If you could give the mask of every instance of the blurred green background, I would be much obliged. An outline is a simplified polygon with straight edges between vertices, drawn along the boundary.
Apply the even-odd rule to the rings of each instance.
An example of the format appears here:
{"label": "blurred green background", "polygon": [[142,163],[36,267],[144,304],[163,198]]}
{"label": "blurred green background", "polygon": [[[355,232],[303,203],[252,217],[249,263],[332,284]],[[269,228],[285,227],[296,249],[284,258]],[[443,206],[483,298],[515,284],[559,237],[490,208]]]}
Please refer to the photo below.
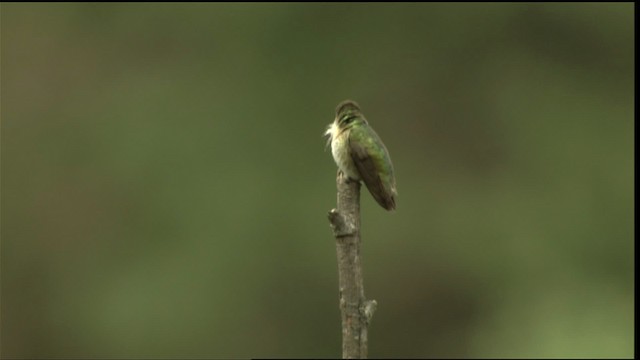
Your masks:
{"label": "blurred green background", "polygon": [[399,194],[397,212],[387,213],[363,190],[362,221],[365,291],[380,304],[370,328],[370,357],[631,357],[634,353],[634,222],[634,36],[633,3],[485,4],[293,4],[1,4],[2,204],[2,356],[9,358],[157,358],[339,357],[341,342],[335,245],[325,214],[335,205],[335,165],[322,135],[341,99],[355,99],[385,142],[394,161]]}

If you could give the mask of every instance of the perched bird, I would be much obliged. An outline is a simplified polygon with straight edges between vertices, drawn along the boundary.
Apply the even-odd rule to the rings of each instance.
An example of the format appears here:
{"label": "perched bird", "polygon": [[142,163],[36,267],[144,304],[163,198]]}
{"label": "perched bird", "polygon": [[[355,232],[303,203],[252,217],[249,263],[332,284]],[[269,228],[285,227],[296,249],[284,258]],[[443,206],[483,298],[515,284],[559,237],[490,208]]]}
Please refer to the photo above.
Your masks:
{"label": "perched bird", "polygon": [[388,151],[380,138],[369,124],[361,112],[357,103],[350,100],[345,100],[336,107],[336,116],[333,123],[329,125],[325,133],[329,138],[327,144],[330,143],[333,157],[340,171],[349,178],[358,181],[362,180],[375,200],[386,210],[394,210],[396,206],[395,199],[397,192],[392,163]]}

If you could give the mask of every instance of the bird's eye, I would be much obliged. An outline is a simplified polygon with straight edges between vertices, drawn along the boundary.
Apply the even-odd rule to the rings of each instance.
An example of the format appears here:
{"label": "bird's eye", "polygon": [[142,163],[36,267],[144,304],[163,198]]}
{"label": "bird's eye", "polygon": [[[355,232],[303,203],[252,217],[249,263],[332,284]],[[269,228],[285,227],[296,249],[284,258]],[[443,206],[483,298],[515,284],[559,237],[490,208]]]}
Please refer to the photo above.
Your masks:
{"label": "bird's eye", "polygon": [[347,118],[343,120],[344,124],[348,124],[352,122],[357,117],[353,116],[351,116],[347,117]]}

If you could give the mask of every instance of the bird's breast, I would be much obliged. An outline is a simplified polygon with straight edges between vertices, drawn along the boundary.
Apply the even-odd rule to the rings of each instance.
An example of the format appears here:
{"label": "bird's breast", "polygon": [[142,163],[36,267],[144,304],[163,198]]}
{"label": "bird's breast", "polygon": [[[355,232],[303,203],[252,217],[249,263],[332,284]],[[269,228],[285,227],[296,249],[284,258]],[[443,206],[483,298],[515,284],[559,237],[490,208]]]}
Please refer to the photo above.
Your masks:
{"label": "bird's breast", "polygon": [[331,145],[332,149],[332,154],[335,161],[340,170],[350,178],[358,181],[360,178],[359,174],[350,154],[349,149],[349,131],[348,129],[335,135],[332,139]]}

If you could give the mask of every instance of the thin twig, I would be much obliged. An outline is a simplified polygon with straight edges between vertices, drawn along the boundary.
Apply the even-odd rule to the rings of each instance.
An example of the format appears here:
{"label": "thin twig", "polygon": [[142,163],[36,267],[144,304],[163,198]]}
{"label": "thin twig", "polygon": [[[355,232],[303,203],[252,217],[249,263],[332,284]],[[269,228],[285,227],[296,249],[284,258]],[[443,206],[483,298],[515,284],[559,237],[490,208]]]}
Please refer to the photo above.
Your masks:
{"label": "thin twig", "polygon": [[339,276],[339,283],[340,305],[342,321],[342,359],[367,359],[368,339],[368,325],[377,306],[376,300],[366,300],[364,293],[360,252],[361,241],[360,236],[360,183],[351,180],[339,173],[337,180],[337,209],[332,209],[329,213],[329,221],[336,239]]}

